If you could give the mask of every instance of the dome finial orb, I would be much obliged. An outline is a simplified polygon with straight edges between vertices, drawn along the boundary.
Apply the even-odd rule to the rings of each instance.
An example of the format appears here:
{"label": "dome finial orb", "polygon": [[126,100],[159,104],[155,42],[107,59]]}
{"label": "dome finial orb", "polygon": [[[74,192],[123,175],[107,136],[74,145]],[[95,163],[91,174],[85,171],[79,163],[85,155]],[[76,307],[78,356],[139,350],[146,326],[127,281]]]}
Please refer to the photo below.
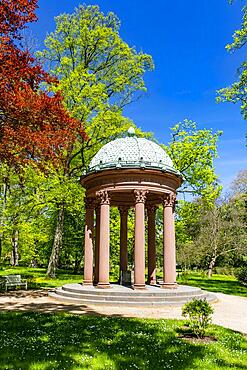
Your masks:
{"label": "dome finial orb", "polygon": [[134,136],[135,135],[135,131],[134,127],[131,126],[131,128],[130,126],[127,132],[129,136]]}

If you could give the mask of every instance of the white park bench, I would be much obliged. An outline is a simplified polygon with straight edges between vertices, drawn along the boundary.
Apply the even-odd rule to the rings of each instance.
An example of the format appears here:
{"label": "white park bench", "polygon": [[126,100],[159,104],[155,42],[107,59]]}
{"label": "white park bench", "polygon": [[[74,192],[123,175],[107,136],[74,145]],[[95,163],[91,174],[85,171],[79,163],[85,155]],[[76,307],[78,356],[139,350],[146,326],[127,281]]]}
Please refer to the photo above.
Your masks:
{"label": "white park bench", "polygon": [[5,286],[5,290],[7,291],[9,287],[24,286],[26,290],[27,288],[27,280],[23,280],[21,279],[21,275],[7,275],[9,276],[4,276],[3,279],[4,279],[3,282]]}

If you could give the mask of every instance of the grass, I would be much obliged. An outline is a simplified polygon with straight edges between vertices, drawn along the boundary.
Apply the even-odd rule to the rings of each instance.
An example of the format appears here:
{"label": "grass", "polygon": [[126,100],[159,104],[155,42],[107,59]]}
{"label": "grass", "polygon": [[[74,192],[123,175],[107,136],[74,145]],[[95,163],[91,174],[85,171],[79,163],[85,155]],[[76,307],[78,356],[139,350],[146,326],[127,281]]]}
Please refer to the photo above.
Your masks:
{"label": "grass", "polygon": [[28,279],[28,288],[30,289],[49,288],[53,288],[58,287],[64,284],[71,283],[82,283],[82,274],[75,274],[70,271],[64,270],[57,270],[57,276],[54,280],[46,277],[46,268],[39,268],[17,267],[4,267],[0,272],[0,277],[6,275],[16,274],[20,274],[23,279]]}
{"label": "grass", "polygon": [[[202,273],[198,272],[189,272],[187,273],[181,273],[178,278],[178,283],[192,286],[196,286],[209,291],[247,297],[247,287],[240,284],[234,276],[215,274],[210,279]],[[50,288],[55,288],[67,283],[82,283],[82,274],[74,274],[73,272],[66,270],[57,270],[57,279],[50,279],[45,276],[47,270],[43,268],[11,267],[4,267],[0,272],[0,276],[12,274],[20,274],[24,278],[28,278],[28,285],[29,289]]]}
{"label": "grass", "polygon": [[227,275],[215,274],[210,278],[199,272],[195,273],[196,272],[189,272],[191,273],[181,274],[178,279],[178,283],[186,285],[194,286],[199,287],[205,290],[214,292],[218,292],[227,294],[240,296],[247,297],[247,287],[239,283],[235,277]]}
{"label": "grass", "polygon": [[[139,369],[147,370],[172,369],[186,370],[201,369],[213,370],[222,369],[247,369],[247,342],[243,335],[222,327],[211,325],[207,334],[217,338],[217,341],[205,343],[199,342],[190,342],[178,337],[185,322],[180,320],[154,320],[134,319],[118,317],[89,316],[85,314],[80,316],[63,313],[52,314],[29,312],[1,312],[0,317],[0,370],[45,370],[112,369],[116,370]],[[29,281],[29,288],[52,288],[71,282],[81,282],[82,276],[65,270],[58,270],[57,279],[46,279],[45,274],[45,269],[37,268],[16,267],[0,269],[0,275],[20,274]],[[206,290],[238,295],[247,296],[247,288],[240,285],[234,277],[223,275],[215,275],[210,279],[199,273],[182,274],[179,278],[179,283],[198,286]]]}
{"label": "grass", "polygon": [[0,369],[45,370],[112,369],[116,370],[139,369],[151,369],[155,370],[164,369],[204,369],[211,370],[222,369],[247,369],[247,342],[243,335],[217,326],[210,326],[209,332],[215,336],[217,340],[206,344],[187,341],[178,337],[178,333],[184,322],[177,320],[155,320],[133,319],[117,317],[110,317],[62,314],[26,313],[6,313],[0,313],[0,330],[1,334],[0,349]]}

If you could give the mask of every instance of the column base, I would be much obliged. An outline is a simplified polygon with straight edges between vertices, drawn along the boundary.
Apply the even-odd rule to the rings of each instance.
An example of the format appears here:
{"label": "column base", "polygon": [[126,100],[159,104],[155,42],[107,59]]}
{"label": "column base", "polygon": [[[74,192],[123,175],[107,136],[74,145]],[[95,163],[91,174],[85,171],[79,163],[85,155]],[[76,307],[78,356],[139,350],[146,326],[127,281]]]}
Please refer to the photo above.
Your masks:
{"label": "column base", "polygon": [[144,284],[135,284],[131,287],[135,290],[145,290],[146,289],[146,285]]}
{"label": "column base", "polygon": [[160,282],[160,288],[167,289],[175,289],[179,286],[178,285],[175,281],[175,283],[166,283],[162,282],[161,284]]}
{"label": "column base", "polygon": [[90,286],[94,285],[93,284],[93,281],[85,280],[83,281],[83,285]]}
{"label": "column base", "polygon": [[110,284],[108,283],[99,282],[96,286],[96,288],[103,289],[107,289],[111,288]]}

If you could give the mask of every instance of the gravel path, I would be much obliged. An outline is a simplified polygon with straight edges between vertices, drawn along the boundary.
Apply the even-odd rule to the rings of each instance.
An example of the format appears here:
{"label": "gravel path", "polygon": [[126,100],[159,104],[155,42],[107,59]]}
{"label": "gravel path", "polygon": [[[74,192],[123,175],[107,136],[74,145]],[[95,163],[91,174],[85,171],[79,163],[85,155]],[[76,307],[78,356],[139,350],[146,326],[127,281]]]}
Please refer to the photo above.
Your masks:
{"label": "gravel path", "polygon": [[[181,307],[177,306],[170,306],[163,308],[150,308],[120,307],[90,306],[59,302],[47,296],[47,291],[43,290],[44,291],[36,291],[21,291],[9,292],[5,294],[0,294],[0,311],[8,311],[12,310],[19,311],[30,311],[53,312],[65,311],[78,314],[93,314],[117,316],[151,318],[182,318],[181,313]],[[213,323],[247,334],[247,298],[223,294],[221,293],[215,293],[219,301],[213,304],[214,310],[213,319]]]}

